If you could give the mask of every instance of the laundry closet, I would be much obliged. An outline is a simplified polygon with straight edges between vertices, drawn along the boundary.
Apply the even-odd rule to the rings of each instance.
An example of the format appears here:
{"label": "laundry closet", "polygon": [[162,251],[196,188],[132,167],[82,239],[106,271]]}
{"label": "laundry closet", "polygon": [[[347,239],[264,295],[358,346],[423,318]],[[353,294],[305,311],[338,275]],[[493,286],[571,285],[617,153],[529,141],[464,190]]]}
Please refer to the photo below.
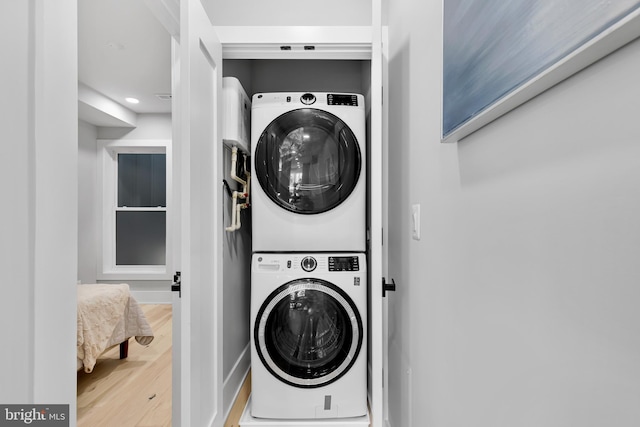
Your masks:
{"label": "laundry closet", "polygon": [[[331,98],[340,94],[358,94],[363,96],[351,102],[363,104],[363,129],[358,139],[362,146],[360,162],[363,206],[360,224],[354,224],[360,216],[344,214],[344,219],[349,225],[341,227],[342,233],[351,226],[362,226],[362,246],[357,248],[360,253],[346,254],[337,246],[332,252],[325,247],[312,257],[304,257],[304,245],[292,249],[293,254],[272,256],[263,262],[281,263],[290,270],[292,263],[313,262],[313,268],[324,265],[325,271],[355,269],[358,277],[346,280],[362,282],[361,301],[357,304],[362,312],[361,343],[364,410],[369,406],[375,409],[381,404],[368,400],[382,401],[381,390],[382,374],[376,375],[374,366],[382,366],[380,351],[372,351],[372,345],[380,347],[382,334],[380,318],[372,322],[372,316],[382,315],[374,306],[380,305],[380,282],[372,285],[373,277],[380,274],[380,263],[373,263],[373,272],[367,268],[373,256],[379,258],[381,245],[372,244],[372,236],[379,238],[381,231],[372,232],[372,203],[380,203],[381,188],[377,186],[372,197],[371,170],[378,180],[382,172],[379,162],[382,154],[380,134],[372,150],[372,102],[371,96],[372,66],[371,29],[362,27],[357,33],[363,41],[350,44],[276,43],[256,47],[233,43],[225,44],[224,37],[226,29],[222,29],[223,59],[223,74],[226,86],[240,86],[247,96],[234,94],[233,103],[258,95],[275,93],[318,94]],[[254,334],[251,309],[251,287],[252,265],[252,245],[252,223],[257,223],[251,204],[258,180],[252,175],[248,209],[237,207],[242,201],[233,201],[233,193],[241,194],[245,186],[241,182],[255,172],[254,147],[236,144],[233,135],[223,145],[223,219],[225,230],[223,238],[223,270],[224,326],[223,340],[224,351],[223,372],[225,378],[232,378],[249,367],[248,348]],[[325,417],[340,417],[339,408],[331,406],[331,395],[323,396]],[[369,425],[369,414],[365,418],[352,419],[352,425]],[[231,397],[231,390],[225,390],[225,407]],[[245,109],[251,106],[234,105],[231,109]],[[348,317],[355,318],[353,310],[347,307]],[[265,252],[287,252],[280,247]],[[373,132],[380,132],[381,124],[377,123]],[[379,211],[373,215],[380,222]],[[304,385],[298,392],[307,392]],[[224,114],[229,114],[229,108],[225,107]],[[274,393],[282,395],[275,386]],[[294,252],[302,252],[299,258]],[[374,114],[382,115],[379,109]],[[349,358],[354,356],[352,349]],[[301,417],[308,415],[303,411]]]}
{"label": "laundry closet", "polygon": [[[300,274],[305,286],[290,294],[292,307],[311,307],[300,300],[311,301],[321,287],[321,275],[349,275],[349,289],[355,292],[346,299],[342,290],[322,291],[324,301],[333,300],[342,325],[333,330],[346,331],[339,341],[356,343],[337,359],[335,373],[324,376],[334,382],[329,385],[313,379],[324,374],[312,367],[300,389],[303,399],[286,397],[295,390],[275,387],[296,380],[280,378],[259,392],[270,399],[280,396],[293,404],[305,402],[305,414],[280,409],[277,415],[329,419],[350,416],[343,410],[356,407],[347,401],[349,376],[343,372],[362,372],[357,394],[365,419],[360,425],[384,426],[385,339],[383,294],[385,287],[384,239],[386,214],[383,209],[386,140],[384,136],[383,85],[384,62],[380,3],[373,2],[372,25],[354,26],[213,26],[198,0],[181,2],[178,44],[174,44],[174,94],[175,133],[175,169],[181,196],[180,267],[182,271],[182,295],[180,299],[180,351],[182,372],[174,372],[181,393],[174,393],[174,402],[179,400],[180,414],[173,414],[189,424],[222,420],[230,410],[252,363],[264,356],[261,337],[274,313],[287,313],[286,297],[260,308],[260,321],[252,313],[252,276],[256,271]],[[292,93],[278,101],[285,107],[300,102],[318,113],[313,117],[341,117],[340,108],[361,111],[363,124],[359,131],[360,151],[362,208],[359,224],[363,226],[362,245],[355,253],[333,252],[303,253],[303,247],[294,248],[290,259],[274,259],[283,249],[261,248],[268,256],[258,256],[254,247],[257,197],[248,196],[251,207],[244,209],[245,182],[257,187],[254,175],[248,178],[245,172],[253,173],[254,162],[233,151],[233,143],[223,143],[223,77],[237,78],[249,98],[254,94],[263,94],[261,101],[278,98],[267,94],[285,91]],[[310,202],[310,194],[323,189],[312,185],[302,160],[299,167],[290,161],[288,169],[300,168],[295,176],[286,171],[290,185],[271,193],[272,201],[281,193],[289,193],[291,203]],[[266,370],[288,374],[290,370],[272,357],[264,357]],[[348,131],[333,132],[322,126],[309,126],[309,132],[324,131],[324,138],[341,140]],[[324,172],[344,164],[331,160],[326,147],[315,153],[324,158]],[[269,151],[282,159],[284,154],[272,145]],[[276,129],[270,141],[283,141]],[[230,173],[235,158],[237,180]],[[305,133],[300,131],[294,139],[304,140]],[[314,176],[322,175],[316,164]],[[279,166],[276,175],[287,169]],[[296,154],[288,145],[288,155]],[[246,188],[253,195],[256,188]]]}

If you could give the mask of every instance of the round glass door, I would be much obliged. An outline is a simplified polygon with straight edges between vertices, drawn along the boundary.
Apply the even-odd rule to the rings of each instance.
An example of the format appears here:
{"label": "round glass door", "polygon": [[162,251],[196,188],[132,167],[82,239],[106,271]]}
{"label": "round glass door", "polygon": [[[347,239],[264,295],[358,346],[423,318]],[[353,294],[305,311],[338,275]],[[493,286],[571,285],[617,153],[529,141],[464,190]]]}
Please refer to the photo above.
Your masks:
{"label": "round glass door", "polygon": [[299,279],[283,285],[274,291],[263,304],[257,316],[254,331],[254,338],[258,354],[262,362],[273,375],[287,384],[303,388],[319,387],[333,382],[346,373],[354,363],[361,349],[363,336],[362,320],[353,302],[345,292],[329,282],[319,279]]}
{"label": "round glass door", "polygon": [[357,139],[349,127],[336,116],[326,111],[310,108],[304,108],[285,113],[271,122],[264,131],[256,144],[255,157],[255,172],[262,188],[271,200],[281,207],[291,212],[303,214],[315,214],[324,212],[334,208],[347,199],[357,184],[361,168],[361,154]]}

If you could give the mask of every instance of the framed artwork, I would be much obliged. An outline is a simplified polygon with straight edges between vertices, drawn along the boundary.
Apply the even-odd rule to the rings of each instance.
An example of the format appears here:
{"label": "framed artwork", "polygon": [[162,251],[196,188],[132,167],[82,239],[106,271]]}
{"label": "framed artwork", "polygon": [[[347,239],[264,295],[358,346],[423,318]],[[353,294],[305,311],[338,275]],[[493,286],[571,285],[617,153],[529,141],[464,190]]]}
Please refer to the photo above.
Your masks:
{"label": "framed artwork", "polygon": [[457,141],[483,126],[640,35],[640,0],[443,0],[443,79],[442,102],[442,142]]}

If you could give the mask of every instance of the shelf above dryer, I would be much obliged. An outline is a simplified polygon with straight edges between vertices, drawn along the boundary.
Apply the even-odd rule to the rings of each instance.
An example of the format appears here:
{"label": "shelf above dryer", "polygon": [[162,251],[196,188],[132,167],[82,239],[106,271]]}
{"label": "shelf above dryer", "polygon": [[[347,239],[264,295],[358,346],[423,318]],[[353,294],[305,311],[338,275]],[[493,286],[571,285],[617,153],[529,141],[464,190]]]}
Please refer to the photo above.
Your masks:
{"label": "shelf above dryer", "polygon": [[223,47],[223,58],[230,59],[372,59],[372,29],[368,26],[358,26],[354,27],[344,26],[327,27],[323,26],[288,26],[284,27],[272,26],[216,26],[215,28]]}

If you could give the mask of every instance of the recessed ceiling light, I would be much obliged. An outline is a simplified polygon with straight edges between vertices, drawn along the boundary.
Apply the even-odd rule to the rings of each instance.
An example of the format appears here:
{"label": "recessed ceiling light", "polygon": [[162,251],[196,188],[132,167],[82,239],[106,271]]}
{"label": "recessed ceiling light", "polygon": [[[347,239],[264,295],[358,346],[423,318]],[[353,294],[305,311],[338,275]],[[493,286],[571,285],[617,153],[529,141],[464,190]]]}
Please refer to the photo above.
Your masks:
{"label": "recessed ceiling light", "polygon": [[133,104],[138,104],[140,101],[138,99],[130,97],[125,98],[126,101]]}

